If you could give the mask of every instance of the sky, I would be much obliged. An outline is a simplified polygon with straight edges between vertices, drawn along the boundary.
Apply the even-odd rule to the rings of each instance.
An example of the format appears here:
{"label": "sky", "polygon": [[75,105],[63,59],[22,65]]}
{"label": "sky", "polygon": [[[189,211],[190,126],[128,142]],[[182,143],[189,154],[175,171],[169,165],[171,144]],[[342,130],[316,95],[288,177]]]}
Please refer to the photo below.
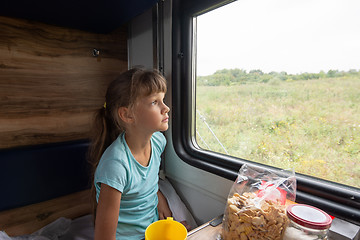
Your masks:
{"label": "sky", "polygon": [[197,17],[197,75],[203,76],[212,74],[217,70],[235,68],[247,70],[259,69],[265,72],[275,71],[279,72],[284,71],[290,74],[305,73],[303,72],[316,73],[322,71],[360,69],[360,0],[240,0]]}

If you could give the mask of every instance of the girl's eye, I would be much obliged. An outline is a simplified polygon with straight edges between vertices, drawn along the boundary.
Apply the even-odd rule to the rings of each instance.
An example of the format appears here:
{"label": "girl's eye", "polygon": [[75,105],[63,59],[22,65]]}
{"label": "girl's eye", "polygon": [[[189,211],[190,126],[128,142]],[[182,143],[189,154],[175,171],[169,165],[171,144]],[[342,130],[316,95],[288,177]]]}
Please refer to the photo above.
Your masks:
{"label": "girl's eye", "polygon": [[155,101],[154,101],[150,104],[155,105],[157,104],[157,103],[156,99]]}

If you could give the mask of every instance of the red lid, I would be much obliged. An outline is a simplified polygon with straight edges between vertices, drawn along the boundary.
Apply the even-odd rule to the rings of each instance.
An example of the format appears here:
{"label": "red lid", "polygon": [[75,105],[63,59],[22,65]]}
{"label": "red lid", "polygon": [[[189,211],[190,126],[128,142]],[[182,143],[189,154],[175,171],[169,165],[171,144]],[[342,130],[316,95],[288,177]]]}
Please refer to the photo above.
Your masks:
{"label": "red lid", "polygon": [[294,204],[287,207],[287,216],[293,221],[302,226],[314,229],[320,229],[318,230],[330,228],[329,227],[331,226],[332,220],[330,216],[325,212],[315,207],[309,205],[301,204]]}

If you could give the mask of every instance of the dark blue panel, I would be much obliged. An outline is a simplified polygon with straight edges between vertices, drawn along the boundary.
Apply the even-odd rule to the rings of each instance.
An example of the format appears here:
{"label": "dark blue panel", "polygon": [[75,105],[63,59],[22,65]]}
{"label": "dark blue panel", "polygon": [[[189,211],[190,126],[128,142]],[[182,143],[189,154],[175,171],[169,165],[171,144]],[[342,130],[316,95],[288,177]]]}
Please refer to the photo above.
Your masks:
{"label": "dark blue panel", "polygon": [[0,211],[3,210],[22,206],[47,200],[86,189],[90,187],[90,168],[86,158],[87,150],[89,145],[88,141],[82,141],[70,142],[29,147],[0,150],[0,185],[1,183]]}
{"label": "dark blue panel", "polygon": [[0,9],[0,15],[31,20],[39,21],[44,23],[79,29],[99,33],[108,33],[124,24],[134,17],[140,14],[154,6],[158,0],[74,0],[54,0],[50,1],[46,0],[3,0]]}

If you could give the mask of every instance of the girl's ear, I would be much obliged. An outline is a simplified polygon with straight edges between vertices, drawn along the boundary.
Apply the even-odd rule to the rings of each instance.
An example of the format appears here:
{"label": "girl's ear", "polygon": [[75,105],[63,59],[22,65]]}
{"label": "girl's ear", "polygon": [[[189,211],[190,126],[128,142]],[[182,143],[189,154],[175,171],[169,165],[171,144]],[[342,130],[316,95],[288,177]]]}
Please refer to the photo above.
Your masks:
{"label": "girl's ear", "polygon": [[126,107],[120,107],[118,110],[118,114],[121,120],[126,123],[131,123],[135,120],[134,119],[133,115],[130,109]]}

